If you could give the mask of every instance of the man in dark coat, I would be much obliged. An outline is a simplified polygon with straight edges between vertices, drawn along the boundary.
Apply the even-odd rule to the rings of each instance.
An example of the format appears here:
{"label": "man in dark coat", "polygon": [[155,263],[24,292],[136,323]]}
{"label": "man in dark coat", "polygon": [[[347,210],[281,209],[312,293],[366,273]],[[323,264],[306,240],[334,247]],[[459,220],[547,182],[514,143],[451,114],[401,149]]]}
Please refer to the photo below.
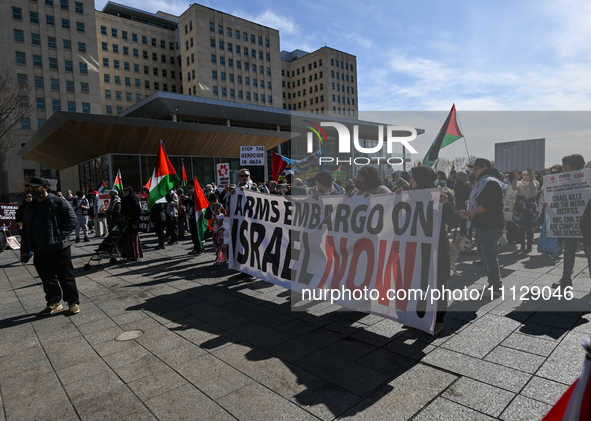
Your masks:
{"label": "man in dark coat", "polygon": [[71,244],[70,235],[76,226],[76,216],[72,207],[68,202],[48,192],[50,183],[46,178],[33,177],[26,187],[30,187],[35,200],[26,209],[23,220],[23,228],[21,242],[21,259],[29,259],[30,252],[34,252],[34,265],[42,281],[47,307],[40,312],[40,316],[48,316],[63,310],[61,299],[69,303],[69,315],[80,313],[79,296],[73,271],[73,266],[71,260]]}

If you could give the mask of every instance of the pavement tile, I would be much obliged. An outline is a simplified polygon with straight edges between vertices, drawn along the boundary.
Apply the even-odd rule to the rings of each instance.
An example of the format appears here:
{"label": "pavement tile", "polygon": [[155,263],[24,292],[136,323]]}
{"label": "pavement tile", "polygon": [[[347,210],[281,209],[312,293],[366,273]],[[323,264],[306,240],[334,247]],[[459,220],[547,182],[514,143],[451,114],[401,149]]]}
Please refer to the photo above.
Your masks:
{"label": "pavement tile", "polygon": [[380,373],[374,371],[355,362],[336,355],[324,350],[320,350],[295,362],[295,364],[310,372],[327,380],[359,396],[364,396],[388,380],[388,377]]}
{"label": "pavement tile", "polygon": [[291,339],[270,349],[269,348],[269,352],[275,355],[285,361],[293,362],[312,353],[317,351],[319,348],[313,345],[298,339]]}
{"label": "pavement tile", "polygon": [[519,395],[515,399],[498,419],[509,421],[522,421],[541,420],[548,412],[551,408],[551,406],[529,398]]}
{"label": "pavement tile", "polygon": [[515,396],[515,394],[507,391],[466,377],[462,377],[448,388],[441,396],[445,398],[480,412],[496,418],[501,414]]}
{"label": "pavement tile", "polygon": [[218,404],[239,420],[250,420],[257,421],[261,420],[286,421],[296,421],[317,420],[317,418],[293,403],[257,383],[252,383],[227,395],[222,398],[217,400]]}
{"label": "pavement tile", "polygon": [[568,389],[569,385],[564,384],[536,376],[534,376],[519,394],[551,405],[554,405],[566,390]]}
{"label": "pavement tile", "polygon": [[358,362],[356,363],[392,378],[416,364],[416,360],[397,354],[386,349],[379,348],[356,361]]}
{"label": "pavement tile", "polygon": [[[262,349],[269,349],[277,345],[290,339],[288,335],[277,332],[271,328],[252,321],[241,324],[238,326],[234,326],[227,329],[227,332],[253,345]],[[300,339],[305,340],[302,336]]]}
{"label": "pavement tile", "polygon": [[499,346],[491,351],[484,359],[487,361],[493,362],[504,366],[532,374],[536,372],[541,365],[545,362],[545,358],[537,355],[533,355],[530,353],[501,346]]}
{"label": "pavement tile", "polygon": [[135,348],[139,346],[136,341],[119,341],[111,340],[109,341],[93,344],[92,343],[93,348],[99,356],[103,357],[125,351]]}
{"label": "pavement tile", "polygon": [[420,411],[423,407],[455,381],[457,377],[449,373],[422,364],[418,364],[412,368],[382,387],[374,393],[340,416],[339,419],[382,420],[397,421],[407,420]]}
{"label": "pavement tile", "polygon": [[166,351],[159,353],[158,356],[161,360],[171,367],[174,368],[181,364],[206,354],[206,351],[191,343],[187,343],[186,345],[182,345]]}
{"label": "pavement tile", "polygon": [[113,368],[117,374],[125,383],[129,383],[147,376],[150,376],[165,370],[169,370],[169,367],[154,355],[148,354],[129,364],[118,366]]}
{"label": "pavement tile", "polygon": [[262,350],[252,349],[247,344],[238,344],[221,349],[215,352],[215,356],[277,393],[287,398],[299,393],[307,387],[319,382],[321,379],[302,368],[281,360]]}
{"label": "pavement tile", "polygon": [[398,354],[412,359],[419,360],[421,359],[430,352],[437,348],[433,345],[423,342],[415,338],[408,338],[404,336],[400,336],[389,342],[386,346],[386,348]]}
{"label": "pavement tile", "polygon": [[234,367],[219,359],[209,354],[207,354],[178,365],[176,371],[200,390],[212,399],[217,399],[230,393],[248,384],[252,383],[253,380]]}
{"label": "pavement tile", "polygon": [[142,401],[146,401],[180,387],[188,385],[189,382],[172,369],[167,369],[154,374],[149,375],[129,383],[127,385]]}
{"label": "pavement tile", "polygon": [[234,420],[233,417],[215,402],[191,385],[182,386],[153,398],[146,401],[145,404],[159,420],[164,421],[190,420],[200,421],[205,420],[218,421]]}
{"label": "pavement tile", "polygon": [[323,420],[331,420],[361,400],[358,396],[325,380],[321,381],[308,387],[290,399],[294,403],[306,411]]}
{"label": "pavement tile", "polygon": [[56,373],[63,385],[66,385],[83,379],[87,379],[95,376],[99,374],[108,373],[112,372],[111,368],[100,358],[97,358],[56,371]]}
{"label": "pavement tile", "polygon": [[495,420],[493,418],[441,397],[439,397],[427,406],[417,415],[413,419],[413,421],[482,421]]}
{"label": "pavement tile", "polygon": [[498,365],[493,363],[441,348],[438,348],[427,355],[421,362],[427,363],[476,380],[516,393],[518,393],[531,377],[529,374]]}
{"label": "pavement tile", "polygon": [[152,354],[147,350],[136,342],[132,340],[130,341],[113,341],[116,342],[121,342],[119,343],[134,345],[121,351],[103,357],[104,361],[113,369],[126,365],[133,363],[141,358]]}
{"label": "pavement tile", "polygon": [[526,335],[518,333],[511,333],[500,345],[507,347],[546,357],[551,354],[558,344],[557,342],[543,339],[530,335]]}
{"label": "pavement tile", "polygon": [[324,348],[343,339],[345,337],[339,333],[331,331],[325,328],[317,328],[317,329],[306,333],[298,337],[298,339],[313,345],[319,348]]}
{"label": "pavement tile", "polygon": [[583,335],[577,331],[572,331],[566,335],[562,342],[557,347],[540,368],[535,375],[569,385],[573,383],[579,376],[581,372],[582,365],[585,359],[585,353],[581,345],[581,338]]}
{"label": "pavement tile", "polygon": [[357,360],[377,349],[377,347],[373,345],[367,343],[350,337],[344,337],[344,338],[330,345],[325,348],[327,351],[332,352],[343,357],[353,360]]}

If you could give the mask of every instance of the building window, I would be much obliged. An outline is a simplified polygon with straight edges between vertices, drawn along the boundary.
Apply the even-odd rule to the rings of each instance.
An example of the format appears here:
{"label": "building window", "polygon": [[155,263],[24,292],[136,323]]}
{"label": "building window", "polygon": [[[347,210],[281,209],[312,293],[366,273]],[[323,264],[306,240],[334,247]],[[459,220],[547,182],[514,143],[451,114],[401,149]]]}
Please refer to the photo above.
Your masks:
{"label": "building window", "polygon": [[142,44],[146,44],[147,46],[147,36],[142,35]]}
{"label": "building window", "polygon": [[146,80],[145,79],[144,85],[145,89],[150,89],[150,81]]}
{"label": "building window", "polygon": [[213,86],[213,93],[214,95],[218,95],[218,88],[217,86]]}
{"label": "building window", "polygon": [[114,77],[114,81],[116,85],[121,85],[121,80],[120,76],[116,75]]}
{"label": "building window", "polygon": [[35,33],[31,33],[31,44],[33,45],[40,46],[40,35]]}
{"label": "building window", "polygon": [[27,85],[27,75],[25,74],[17,74],[17,81],[19,85]]}
{"label": "building window", "polygon": [[90,104],[88,103],[84,103],[83,101],[82,106],[82,112],[88,114],[90,113]]}
{"label": "building window", "polygon": [[134,71],[135,73],[139,73],[140,71],[140,69],[139,64],[135,63],[134,64]]}
{"label": "building window", "polygon": [[134,81],[135,83],[135,87],[137,88],[141,88],[141,80],[136,78]]}
{"label": "building window", "polygon": [[69,112],[76,112],[75,102],[73,101],[67,101],[68,111]]}
{"label": "building window", "polygon": [[61,101],[57,99],[53,99],[52,102],[52,107],[53,111],[60,111],[61,109]]}
{"label": "building window", "polygon": [[73,71],[73,62],[70,60],[65,60],[65,71],[69,73],[72,73]]}
{"label": "building window", "polygon": [[148,52],[145,50],[143,50],[143,59],[148,59]]}
{"label": "building window", "polygon": [[119,53],[119,48],[118,44],[113,44],[112,47],[113,53]]}
{"label": "building window", "polygon": [[122,92],[120,91],[116,91],[116,99],[117,101],[121,101],[122,99]]}
{"label": "building window", "polygon": [[104,74],[104,82],[106,83],[110,83],[110,75],[108,74]]}
{"label": "building window", "polygon": [[258,95],[257,93],[253,93],[253,99],[254,101],[258,101]]}
{"label": "building window", "polygon": [[139,50],[135,48],[133,48],[133,57],[139,58]]}
{"label": "building window", "polygon": [[128,32],[126,31],[122,31],[122,39],[127,40],[128,38]]}
{"label": "building window", "polygon": [[[15,29],[13,30],[14,34],[14,40],[15,42],[24,43],[24,31]],[[54,41],[55,43],[55,39],[54,37]]]}
{"label": "building window", "polygon": [[144,74],[149,74],[149,66],[144,66],[143,71]]}
{"label": "building window", "polygon": [[17,20],[22,21],[22,8],[14,7],[12,7],[12,15],[13,19]]}
{"label": "building window", "polygon": [[134,42],[138,42],[138,35],[136,33],[132,33],[132,41]]}
{"label": "building window", "polygon": [[136,94],[136,102],[140,102],[141,100],[141,94]]}
{"label": "building window", "polygon": [[21,129],[26,130],[30,130],[31,128],[30,118],[25,118],[21,120]]}
{"label": "building window", "polygon": [[131,102],[132,100],[132,94],[128,92],[127,94],[126,92],[126,100],[127,102]]}
{"label": "building window", "polygon": [[49,26],[55,26],[55,20],[54,16],[50,15],[46,15],[46,24]]}
{"label": "building window", "polygon": [[82,22],[76,22],[76,24],[77,32],[84,33],[85,31],[85,24]]}
{"label": "building window", "polygon": [[258,37],[258,44],[262,46],[263,45],[262,38],[263,37]]}
{"label": "building window", "polygon": [[114,67],[115,69],[119,69],[120,68],[120,64],[119,60],[113,60]]}
{"label": "building window", "polygon": [[66,81],[66,92],[73,93],[74,93],[74,82],[72,81]]}
{"label": "building window", "polygon": [[247,91],[246,94],[246,100],[250,100],[250,92]]}
{"label": "building window", "polygon": [[101,35],[107,35],[107,30],[106,26],[102,26],[102,24],[100,27]]}
{"label": "building window", "polygon": [[109,67],[109,59],[107,58],[103,58],[103,67]]}
{"label": "building window", "polygon": [[125,77],[125,86],[131,86],[131,79],[129,77]]}
{"label": "building window", "polygon": [[238,98],[241,99],[243,98],[243,92],[244,91],[240,90],[238,92]]}
{"label": "building window", "polygon": [[173,70],[171,70],[171,76],[170,74],[171,79],[176,79],[176,72]]}
{"label": "building window", "polygon": [[117,114],[121,113],[122,111],[122,107],[118,106],[119,107],[116,107]]}
{"label": "building window", "polygon": [[88,67],[86,63],[80,62],[79,65],[79,72],[82,74],[88,74]]}
{"label": "building window", "polygon": [[210,46],[215,48],[215,40],[214,38],[210,38]]}
{"label": "building window", "polygon": [[106,107],[106,114],[108,115],[112,115],[112,106],[108,105]]}
{"label": "building window", "polygon": [[152,53],[152,59],[153,61],[157,61],[158,60],[157,55],[157,53]]}
{"label": "building window", "polygon": [[81,82],[80,85],[81,92],[85,93],[89,93],[89,84],[84,82]]}
{"label": "building window", "polygon": [[79,2],[75,2],[75,9],[76,13],[83,14],[84,12],[84,10],[83,3]]}
{"label": "building window", "polygon": [[220,65],[225,65],[225,58],[226,57],[222,56],[220,58]]}
{"label": "building window", "polygon": [[104,51],[108,51],[108,43],[106,42],[102,42],[102,50]]}
{"label": "building window", "polygon": [[69,10],[69,7],[68,0],[60,0],[60,8],[63,10]]}
{"label": "building window", "polygon": [[[37,67],[41,68],[42,66],[42,57],[39,55],[33,55],[33,63],[34,67]],[[19,53],[17,53],[17,64],[24,64],[24,53],[20,53],[23,55],[23,63],[19,63],[18,56]]]}
{"label": "building window", "polygon": [[123,54],[127,56],[129,55],[129,48],[126,46],[124,46],[123,49]]}
{"label": "building window", "polygon": [[227,92],[225,87],[222,87],[222,96],[227,96],[227,95],[226,91]]}
{"label": "building window", "polygon": [[34,24],[38,24],[39,23],[39,19],[38,14],[37,12],[30,11],[30,23]]}
{"label": "building window", "polygon": [[72,49],[71,40],[68,40],[64,39],[63,42],[63,49],[66,50],[70,50]]}
{"label": "building window", "polygon": [[154,76],[158,76],[158,68],[154,67],[153,70],[153,74]]}
{"label": "building window", "polygon": [[211,56],[211,61],[212,63],[216,63],[216,56],[217,55],[213,54]]}
{"label": "building window", "polygon": [[251,56],[252,58],[256,58],[256,50],[252,49],[251,52]]}
{"label": "building window", "polygon": [[63,19],[62,17],[62,28],[65,29],[69,30],[70,28],[70,23],[69,19]]}
{"label": "building window", "polygon": [[117,38],[118,36],[118,30],[114,28],[112,28],[111,33],[112,33],[112,37]]}
{"label": "building window", "polygon": [[82,42],[78,42],[78,52],[86,53],[86,43]]}
{"label": "building window", "polygon": [[212,79],[217,79],[217,72],[216,70],[212,70]]}
{"label": "building window", "polygon": [[214,31],[215,30],[215,26],[213,22],[210,22],[209,25],[210,31]]}
{"label": "building window", "polygon": [[40,97],[36,98],[36,109],[39,110],[45,110],[45,98],[38,98]]}
{"label": "building window", "polygon": [[248,34],[245,32],[243,32],[243,41],[248,41]]}
{"label": "building window", "polygon": [[165,40],[161,40],[160,43],[160,47],[162,48],[166,48],[166,42]]}

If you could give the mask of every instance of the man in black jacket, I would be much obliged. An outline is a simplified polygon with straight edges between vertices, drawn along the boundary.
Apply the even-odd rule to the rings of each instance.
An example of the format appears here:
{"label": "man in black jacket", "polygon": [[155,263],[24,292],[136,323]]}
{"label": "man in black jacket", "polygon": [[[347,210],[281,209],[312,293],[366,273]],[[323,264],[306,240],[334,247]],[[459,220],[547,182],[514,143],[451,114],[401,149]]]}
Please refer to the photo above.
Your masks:
{"label": "man in black jacket", "polygon": [[500,288],[502,284],[500,277],[500,268],[498,258],[498,242],[503,232],[504,217],[503,210],[503,192],[500,180],[498,178],[498,172],[492,168],[489,160],[482,158],[477,158],[473,165],[468,166],[473,168],[473,173],[477,178],[477,182],[469,197],[467,210],[460,210],[460,216],[465,219],[470,217],[470,224],[474,229],[474,235],[477,245],[477,252],[484,265],[487,275],[489,285],[494,288],[494,297],[500,296]]}
{"label": "man in black jacket", "polygon": [[46,299],[47,307],[40,312],[40,316],[48,316],[63,310],[61,299],[69,303],[69,315],[80,313],[79,296],[73,271],[73,266],[71,260],[71,244],[70,235],[76,226],[76,216],[72,207],[68,202],[48,192],[49,188],[49,182],[46,178],[33,177],[26,187],[30,187],[35,200],[27,207],[23,220],[23,229],[21,241],[21,259],[29,258],[29,252],[34,252],[34,265],[42,281]]}

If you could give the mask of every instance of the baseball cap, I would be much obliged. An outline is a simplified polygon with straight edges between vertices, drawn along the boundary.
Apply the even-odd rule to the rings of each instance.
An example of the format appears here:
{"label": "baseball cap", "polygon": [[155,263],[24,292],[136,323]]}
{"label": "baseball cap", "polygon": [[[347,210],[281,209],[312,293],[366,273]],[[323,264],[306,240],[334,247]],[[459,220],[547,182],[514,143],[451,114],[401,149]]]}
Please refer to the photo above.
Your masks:
{"label": "baseball cap", "polygon": [[50,182],[47,178],[39,177],[32,177],[29,182],[30,183],[25,184],[25,187],[33,187],[46,186],[50,186]]}
{"label": "baseball cap", "polygon": [[474,162],[473,164],[466,165],[469,167],[467,168],[472,168],[475,166],[479,167],[483,167],[485,166],[489,168],[492,168],[492,165],[490,161],[484,158],[477,158]]}

